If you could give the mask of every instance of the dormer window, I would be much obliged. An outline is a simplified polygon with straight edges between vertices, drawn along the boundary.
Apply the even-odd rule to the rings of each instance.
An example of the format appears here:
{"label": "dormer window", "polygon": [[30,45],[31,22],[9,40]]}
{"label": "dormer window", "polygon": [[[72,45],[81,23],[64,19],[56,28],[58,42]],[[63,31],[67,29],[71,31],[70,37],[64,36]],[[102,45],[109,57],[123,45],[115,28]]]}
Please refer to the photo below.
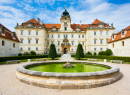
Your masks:
{"label": "dormer window", "polygon": [[122,31],[122,35],[124,35],[124,31]]}
{"label": "dormer window", "polygon": [[5,34],[5,30],[6,29],[2,28],[2,34]]}

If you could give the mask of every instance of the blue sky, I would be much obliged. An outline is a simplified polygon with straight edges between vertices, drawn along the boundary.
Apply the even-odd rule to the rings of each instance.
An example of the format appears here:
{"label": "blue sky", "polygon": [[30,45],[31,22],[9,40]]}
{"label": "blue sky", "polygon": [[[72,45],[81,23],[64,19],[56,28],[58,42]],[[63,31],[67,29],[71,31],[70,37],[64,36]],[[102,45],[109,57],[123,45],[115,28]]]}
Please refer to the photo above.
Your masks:
{"label": "blue sky", "polygon": [[14,31],[14,27],[16,26],[16,23],[22,24],[21,23],[31,19],[34,17],[35,19],[39,18],[45,23],[60,23],[60,19],[61,15],[65,8],[66,5],[67,7],[67,9],[70,14],[72,24],[75,23],[80,23],[80,19],[81,20],[83,24],[89,24],[93,22],[96,18],[106,23],[110,23],[109,24],[113,23],[115,28],[116,28],[115,32],[119,32],[122,29],[130,25],[130,0],[0,0],[0,23],[4,25],[12,31]]}

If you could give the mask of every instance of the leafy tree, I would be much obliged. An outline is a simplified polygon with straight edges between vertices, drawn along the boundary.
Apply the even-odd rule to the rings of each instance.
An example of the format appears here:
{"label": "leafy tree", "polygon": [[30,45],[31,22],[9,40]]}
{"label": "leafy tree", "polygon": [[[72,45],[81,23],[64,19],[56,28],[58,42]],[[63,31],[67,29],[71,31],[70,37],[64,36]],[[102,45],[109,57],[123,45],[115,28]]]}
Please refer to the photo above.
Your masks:
{"label": "leafy tree", "polygon": [[96,51],[95,53],[94,51],[94,55],[97,55]]}
{"label": "leafy tree", "polygon": [[77,48],[75,57],[78,58],[79,58],[80,61],[80,58],[84,58],[84,53],[81,43],[80,45],[79,43]]}
{"label": "leafy tree", "polygon": [[30,54],[32,55],[36,55],[36,52],[35,51],[31,51]]}
{"label": "leafy tree", "polygon": [[55,57],[56,59],[57,55],[56,49],[54,44],[51,44],[50,47],[49,53],[48,57],[51,58],[52,58],[53,61]]}
{"label": "leafy tree", "polygon": [[28,52],[24,52],[23,55],[30,55],[30,53]]}
{"label": "leafy tree", "polygon": [[92,53],[88,51],[87,54],[88,55],[92,55]]}
{"label": "leafy tree", "polygon": [[106,51],[106,55],[110,56],[114,54],[113,53],[111,49],[107,49]]}
{"label": "leafy tree", "polygon": [[97,54],[100,55],[106,55],[106,52],[105,51],[101,51]]}

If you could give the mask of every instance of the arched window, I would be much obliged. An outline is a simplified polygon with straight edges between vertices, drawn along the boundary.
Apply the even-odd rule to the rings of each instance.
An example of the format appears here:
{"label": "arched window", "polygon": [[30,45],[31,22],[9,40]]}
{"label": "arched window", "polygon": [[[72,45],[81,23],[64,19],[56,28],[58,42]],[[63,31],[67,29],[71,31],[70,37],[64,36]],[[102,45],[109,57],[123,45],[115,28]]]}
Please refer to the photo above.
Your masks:
{"label": "arched window", "polygon": [[64,30],[67,31],[67,27],[64,27]]}

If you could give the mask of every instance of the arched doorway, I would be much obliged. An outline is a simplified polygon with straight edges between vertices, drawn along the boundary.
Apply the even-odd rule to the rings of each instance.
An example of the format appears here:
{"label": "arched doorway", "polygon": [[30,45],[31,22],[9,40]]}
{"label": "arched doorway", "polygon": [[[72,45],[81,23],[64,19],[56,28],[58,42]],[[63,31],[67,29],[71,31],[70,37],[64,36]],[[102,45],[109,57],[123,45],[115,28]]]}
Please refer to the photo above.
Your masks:
{"label": "arched doorway", "polygon": [[67,48],[64,48],[64,54],[68,53],[67,52]]}

